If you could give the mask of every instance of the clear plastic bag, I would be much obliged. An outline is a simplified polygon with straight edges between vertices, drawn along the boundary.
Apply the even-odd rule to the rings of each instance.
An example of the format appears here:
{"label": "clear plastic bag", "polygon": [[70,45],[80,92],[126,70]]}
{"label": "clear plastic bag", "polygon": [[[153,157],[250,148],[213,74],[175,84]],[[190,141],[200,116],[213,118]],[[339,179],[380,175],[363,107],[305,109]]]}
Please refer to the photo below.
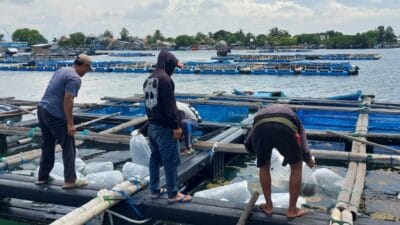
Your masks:
{"label": "clear plastic bag", "polygon": [[94,173],[90,174],[85,177],[85,179],[87,179],[89,183],[94,184],[100,187],[107,188],[112,188],[116,185],[122,182],[123,182],[123,176],[121,172],[116,170],[114,171],[109,171]]}
{"label": "clear plastic bag", "polygon": [[321,168],[314,171],[313,174],[319,186],[320,193],[321,193],[333,198],[337,198],[338,195],[341,189],[341,185],[342,185],[344,179],[343,177],[327,168]]}
{"label": "clear plastic bag", "polygon": [[124,179],[128,179],[133,177],[137,177],[144,178],[149,175],[149,168],[146,166],[141,165],[136,163],[126,162],[128,163],[125,163],[122,169],[122,172]]}
{"label": "clear plastic bag", "polygon": [[239,182],[214,188],[197,192],[193,195],[196,197],[200,197],[204,198],[220,200],[236,202],[244,203],[246,200],[250,198],[250,193],[247,186],[248,186],[248,182],[245,180],[240,182]]}
{"label": "clear plastic bag", "polygon": [[144,166],[148,166],[149,164],[150,157],[151,153],[151,150],[146,139],[145,138],[142,134],[138,134],[138,130],[136,130],[132,132],[132,136],[130,140],[130,153],[133,164],[134,163]]}
{"label": "clear plastic bag", "polygon": [[[271,159],[271,166],[270,170],[271,176],[271,181],[272,185],[286,191],[288,190],[290,174],[291,174],[291,170],[289,165],[283,167],[282,164],[284,159],[282,155],[274,148],[272,152]],[[308,167],[304,162],[303,165],[302,176],[301,191],[301,195],[306,196],[313,196],[316,192],[318,188],[318,184],[312,172],[312,169]]]}
{"label": "clear plastic bag", "polygon": [[88,174],[100,172],[111,171],[115,170],[112,162],[92,162],[87,164],[86,163],[85,169],[84,167],[83,173],[87,175]]}

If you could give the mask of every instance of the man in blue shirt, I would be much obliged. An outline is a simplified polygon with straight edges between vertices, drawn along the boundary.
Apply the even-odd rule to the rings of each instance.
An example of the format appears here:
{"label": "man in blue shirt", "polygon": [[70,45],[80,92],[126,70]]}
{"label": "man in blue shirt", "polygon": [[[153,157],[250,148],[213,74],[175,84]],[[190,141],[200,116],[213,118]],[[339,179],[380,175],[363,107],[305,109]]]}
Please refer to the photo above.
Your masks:
{"label": "man in blue shirt", "polygon": [[42,134],[42,153],[40,161],[40,165],[38,179],[35,183],[39,185],[46,184],[49,180],[49,175],[54,165],[55,157],[55,150],[56,142],[62,146],[62,154],[64,169],[64,183],[63,188],[67,189],[84,186],[87,182],[77,179],[75,168],[75,159],[76,155],[74,135],[75,129],[72,115],[74,98],[78,96],[78,92],[81,86],[81,79],[87,72],[92,71],[90,58],[84,54],[80,54],[75,60],[72,67],[65,67],[56,71],[52,77],[41,100],[38,104],[37,111],[38,119]]}

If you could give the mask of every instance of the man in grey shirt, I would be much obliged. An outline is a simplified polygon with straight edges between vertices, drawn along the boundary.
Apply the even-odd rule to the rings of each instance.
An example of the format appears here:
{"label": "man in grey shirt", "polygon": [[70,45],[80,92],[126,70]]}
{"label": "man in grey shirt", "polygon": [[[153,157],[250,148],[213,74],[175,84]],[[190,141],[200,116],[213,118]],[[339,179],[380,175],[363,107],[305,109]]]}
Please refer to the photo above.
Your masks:
{"label": "man in grey shirt", "polygon": [[42,153],[40,161],[40,166],[38,179],[35,183],[39,185],[48,183],[49,179],[49,175],[54,165],[55,157],[55,148],[56,142],[62,146],[62,154],[64,169],[64,182],[63,189],[74,188],[84,186],[87,182],[77,179],[75,168],[75,159],[76,155],[74,135],[75,131],[72,112],[73,112],[73,106],[74,98],[78,96],[78,92],[81,86],[81,79],[88,71],[92,71],[90,58],[84,54],[80,54],[74,61],[72,67],[65,67],[56,71],[52,77],[41,100],[38,104],[37,114],[42,134]]}

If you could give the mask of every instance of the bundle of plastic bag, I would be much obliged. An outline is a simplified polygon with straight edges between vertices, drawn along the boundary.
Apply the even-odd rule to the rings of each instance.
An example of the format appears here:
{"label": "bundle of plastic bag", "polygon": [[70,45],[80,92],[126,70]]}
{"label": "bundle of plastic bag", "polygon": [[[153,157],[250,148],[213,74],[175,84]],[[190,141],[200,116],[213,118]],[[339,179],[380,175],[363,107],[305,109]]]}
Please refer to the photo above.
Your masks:
{"label": "bundle of plastic bag", "polygon": [[128,179],[133,177],[137,177],[144,178],[149,175],[149,168],[146,166],[145,166],[135,163],[128,162],[123,165],[122,172],[124,179]]}
{"label": "bundle of plastic bag", "polygon": [[149,164],[150,157],[151,153],[151,150],[145,138],[142,134],[138,134],[138,130],[134,130],[131,134],[132,136],[130,140],[130,152],[131,158],[133,163],[139,164],[143,166],[148,166]]}
{"label": "bundle of plastic bag", "polygon": [[91,162],[87,164],[86,163],[85,169],[84,167],[83,173],[87,175],[88,174],[100,172],[111,171],[115,170],[112,162]]}
{"label": "bundle of plastic bag", "polygon": [[250,193],[247,186],[248,186],[248,182],[245,180],[240,182],[239,182],[214,188],[197,192],[193,195],[196,197],[199,197],[218,200],[222,200],[236,202],[244,203],[246,200],[250,198]]}
{"label": "bundle of plastic bag", "polygon": [[[273,186],[280,188],[283,190],[288,190],[289,181],[291,170],[289,165],[283,166],[282,165],[284,159],[282,155],[274,148],[272,152],[271,159],[271,166],[270,170],[271,176],[271,182]],[[304,162],[303,165],[302,176],[301,191],[301,195],[306,196],[312,196],[317,192],[318,184],[312,172],[312,169],[308,167]]]}
{"label": "bundle of plastic bag", "polygon": [[100,172],[96,173],[88,174],[85,178],[89,183],[94,184],[100,187],[107,188],[111,188],[120,183],[123,181],[123,176],[121,172],[116,170],[114,171],[110,171]]}
{"label": "bundle of plastic bag", "polygon": [[327,168],[321,168],[316,170],[315,170],[313,174],[319,186],[319,189],[321,193],[333,198],[337,198],[338,195],[341,189],[341,188],[344,178]]}

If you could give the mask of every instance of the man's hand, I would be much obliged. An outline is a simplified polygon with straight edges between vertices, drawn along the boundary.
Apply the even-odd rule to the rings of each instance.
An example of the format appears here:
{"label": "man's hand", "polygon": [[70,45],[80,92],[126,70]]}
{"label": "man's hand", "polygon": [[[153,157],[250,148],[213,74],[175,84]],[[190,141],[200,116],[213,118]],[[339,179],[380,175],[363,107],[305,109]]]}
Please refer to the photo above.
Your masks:
{"label": "man's hand", "polygon": [[313,157],[309,157],[311,158],[305,162],[310,168],[313,168],[315,165],[315,161]]}
{"label": "man's hand", "polygon": [[75,127],[73,123],[68,123],[67,126],[68,135],[70,136],[74,136],[74,135],[76,131]]}
{"label": "man's hand", "polygon": [[178,139],[181,138],[182,134],[182,132],[183,132],[181,128],[176,128],[178,129],[174,129],[173,132],[173,137],[174,139]]}

